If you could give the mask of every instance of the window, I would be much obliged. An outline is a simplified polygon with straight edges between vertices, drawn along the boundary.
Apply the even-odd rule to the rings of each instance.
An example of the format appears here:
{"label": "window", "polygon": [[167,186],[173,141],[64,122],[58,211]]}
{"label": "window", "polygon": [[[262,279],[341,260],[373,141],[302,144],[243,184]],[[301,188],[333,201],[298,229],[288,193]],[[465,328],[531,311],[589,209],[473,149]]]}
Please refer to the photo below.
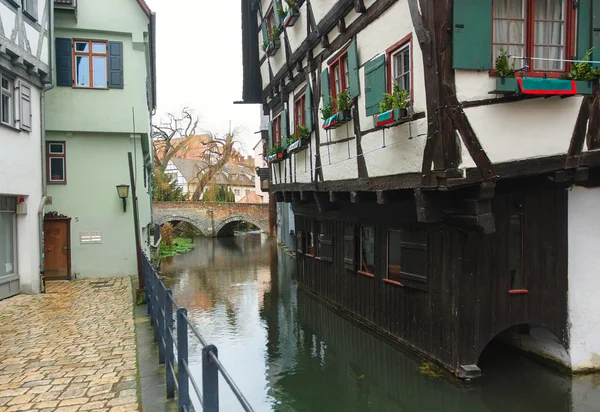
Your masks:
{"label": "window", "polygon": [[276,117],[275,117],[272,123],[272,127],[273,147],[277,144],[281,144],[282,128],[281,118],[281,114],[280,114]]}
{"label": "window", "polygon": [[510,215],[509,220],[509,231],[508,235],[509,249],[508,247],[509,255],[510,287],[510,291],[524,291],[525,289],[523,271],[523,215]]}
{"label": "window", "polygon": [[9,78],[2,74],[1,77],[1,91],[0,114],[0,121],[5,124],[13,126],[13,90],[14,92],[13,80]]}
{"label": "window", "polygon": [[306,241],[306,248],[305,248],[307,256],[314,256],[315,254],[314,235],[312,231],[311,232],[307,232],[305,237]]}
{"label": "window", "polygon": [[240,189],[234,189],[234,194],[237,196],[241,195],[240,194]]}
{"label": "window", "polygon": [[319,244],[318,253],[320,259],[326,261],[331,262],[333,259],[333,240],[330,231],[327,227],[327,223],[323,221],[320,222]]}
{"label": "window", "polygon": [[296,233],[296,237],[297,253],[300,254],[304,254],[305,248],[304,238],[303,233],[302,231],[297,231]]}
{"label": "window", "polygon": [[36,8],[37,4],[37,0],[22,0],[23,12],[28,16],[34,20],[37,20],[37,16],[38,14]]}
{"label": "window", "polygon": [[306,123],[305,117],[306,109],[306,101],[305,94],[303,94],[295,100],[294,105],[294,124],[296,128],[300,126],[304,126]]}
{"label": "window", "polygon": [[410,36],[388,50],[389,72],[391,77],[388,83],[388,92],[392,92],[394,84],[398,84],[400,88],[406,90],[411,94],[412,86],[411,71],[412,65],[411,52],[412,36]]}
{"label": "window", "polygon": [[266,14],[265,18],[267,25],[267,30],[270,32],[272,28],[276,27],[275,16],[275,11],[272,6],[270,6]]}
{"label": "window", "polygon": [[421,230],[403,230],[401,231],[388,231],[388,264],[387,279],[404,285],[415,286],[426,283],[427,279],[428,247],[428,232]]}
{"label": "window", "polygon": [[6,197],[0,196],[0,277],[14,274],[16,272],[15,263],[15,245],[16,224],[15,220],[16,214],[16,197]]}
{"label": "window", "polygon": [[374,274],[374,261],[375,239],[375,230],[374,226],[361,226],[360,241],[360,249],[361,253],[360,258],[360,264],[359,271],[365,273]]}
{"label": "window", "polygon": [[66,183],[66,151],[65,142],[47,142],[47,179],[48,183]]}
{"label": "window", "polygon": [[108,88],[108,57],[107,42],[102,41],[74,40],[74,83],[76,87],[99,88]]}
{"label": "window", "polygon": [[333,61],[330,65],[329,71],[331,75],[331,96],[333,100],[333,104],[335,107],[335,101],[339,92],[345,91],[348,87],[349,72],[348,65],[348,59],[347,52],[343,52],[335,61]]}
{"label": "window", "polygon": [[574,53],[572,35],[568,30],[574,28],[573,0],[493,0],[493,57],[494,61],[502,49],[512,56],[527,56],[542,60],[528,60],[511,58],[511,63],[515,64],[516,69],[526,68],[526,72],[564,72],[570,68],[563,60],[569,58]]}
{"label": "window", "polygon": [[245,191],[245,195],[248,196],[250,194],[250,190],[246,189]]}

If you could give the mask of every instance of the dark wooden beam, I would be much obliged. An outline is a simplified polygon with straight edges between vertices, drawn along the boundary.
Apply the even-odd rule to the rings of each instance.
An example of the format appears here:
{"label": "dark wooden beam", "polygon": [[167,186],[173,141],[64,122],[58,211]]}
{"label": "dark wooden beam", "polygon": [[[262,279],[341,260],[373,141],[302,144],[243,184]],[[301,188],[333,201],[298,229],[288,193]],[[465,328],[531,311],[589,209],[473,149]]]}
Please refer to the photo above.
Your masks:
{"label": "dark wooden beam", "polygon": [[352,108],[354,130],[356,138],[356,146],[357,154],[356,158],[357,162],[358,178],[368,178],[368,171],[364,157],[363,152],[361,141],[362,139],[360,121],[360,117],[359,113],[358,104],[354,104]]}
{"label": "dark wooden beam", "polygon": [[284,196],[282,191],[275,191],[274,193],[276,200],[277,204],[278,203],[284,202]]}
{"label": "dark wooden beam", "polygon": [[377,199],[377,203],[380,204],[385,204],[390,203],[389,194],[389,192],[387,191],[377,191],[376,193]]}
{"label": "dark wooden beam", "polygon": [[288,191],[285,191],[284,190],[283,195],[284,202],[288,203],[292,203],[292,192]]}
{"label": "dark wooden beam", "polygon": [[333,210],[334,209],[334,205],[330,202],[329,198],[329,194],[325,192],[313,192],[314,197],[319,211],[321,213]]}
{"label": "dark wooden beam", "polygon": [[364,4],[364,0],[355,0],[355,2],[354,9],[356,13],[362,13],[366,12],[366,8]]}
{"label": "dark wooden beam", "polygon": [[414,189],[414,197],[416,205],[417,216],[417,220],[422,223],[440,222],[443,218],[445,214],[441,206],[440,198],[438,195],[438,199],[434,199],[434,192],[429,192],[425,191],[420,188]]}
{"label": "dark wooden beam", "polygon": [[301,201],[306,202],[307,202],[314,198],[311,192],[304,191],[300,191],[300,197]]}
{"label": "dark wooden beam", "polygon": [[329,40],[327,34],[323,34],[321,38],[321,45],[324,49],[328,49],[330,46]]}
{"label": "dark wooden beam", "polygon": [[565,168],[575,168],[579,166],[579,156],[582,152],[588,126],[588,122],[590,114],[590,109],[592,102],[592,96],[585,96],[582,101],[573,131],[569,147],[565,164]]}
{"label": "dark wooden beam", "polygon": [[346,28],[345,19],[343,18],[341,18],[338,23],[338,31],[340,34],[344,34],[346,32]]}

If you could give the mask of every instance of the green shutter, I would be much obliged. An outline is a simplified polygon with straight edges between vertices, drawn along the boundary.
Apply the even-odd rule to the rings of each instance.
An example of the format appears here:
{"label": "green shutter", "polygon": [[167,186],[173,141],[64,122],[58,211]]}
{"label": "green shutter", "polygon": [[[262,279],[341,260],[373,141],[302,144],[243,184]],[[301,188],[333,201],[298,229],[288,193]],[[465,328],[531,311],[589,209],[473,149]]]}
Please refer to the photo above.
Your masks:
{"label": "green shutter", "polygon": [[331,91],[330,87],[329,70],[327,67],[321,74],[321,91],[323,106],[331,105],[331,97],[330,93]]}
{"label": "green shutter", "polygon": [[383,100],[386,89],[386,78],[385,55],[381,55],[376,58],[366,63],[364,67],[365,73],[365,85],[366,115],[371,116],[380,113],[379,104]]}
{"label": "green shutter", "polygon": [[281,144],[284,149],[288,149],[287,148],[289,144],[288,131],[288,110],[286,109],[282,111],[281,116],[281,134],[282,140]]}
{"label": "green shutter", "polygon": [[268,148],[267,152],[269,155],[269,153],[273,146],[273,126],[272,122],[269,122],[268,133]]}
{"label": "green shutter", "polygon": [[487,70],[492,69],[492,0],[454,0],[453,15],[454,19],[453,24],[453,68],[458,69]]}
{"label": "green shutter", "polygon": [[305,126],[309,132],[313,132],[313,124],[312,101],[312,95],[310,85],[308,82],[305,92]]}
{"label": "green shutter", "polygon": [[72,87],[74,83],[73,80],[72,69],[73,65],[72,56],[72,40],[69,38],[56,38],[55,42],[56,54],[56,70],[57,86],[68,87]]}
{"label": "green shutter", "polygon": [[277,10],[278,10],[279,1],[277,0],[272,0],[273,8],[273,12],[275,23],[276,26],[279,27],[281,26],[281,20]]}
{"label": "green shutter", "polygon": [[112,42],[108,42],[108,50],[109,60],[108,65],[109,69],[108,78],[108,87],[112,89],[124,89],[123,64],[123,42],[114,42],[110,41]]}
{"label": "green shutter", "polygon": [[360,67],[358,63],[357,43],[354,39],[350,44],[347,51],[349,76],[348,82],[349,92],[352,98],[355,98],[360,95],[359,70]]}
{"label": "green shutter", "polygon": [[[590,45],[594,47],[592,54],[592,61],[600,61],[600,0],[592,0],[592,12],[591,31],[592,44]],[[593,64],[594,67],[600,67],[600,64]]]}
{"label": "green shutter", "polygon": [[586,52],[591,46],[591,38],[592,30],[591,26],[592,14],[592,0],[581,0],[578,2],[577,15],[577,31],[576,58],[579,59],[583,58]]}
{"label": "green shutter", "polygon": [[263,42],[268,42],[269,40],[267,26],[266,20],[265,20],[262,22],[261,29],[263,37]]}

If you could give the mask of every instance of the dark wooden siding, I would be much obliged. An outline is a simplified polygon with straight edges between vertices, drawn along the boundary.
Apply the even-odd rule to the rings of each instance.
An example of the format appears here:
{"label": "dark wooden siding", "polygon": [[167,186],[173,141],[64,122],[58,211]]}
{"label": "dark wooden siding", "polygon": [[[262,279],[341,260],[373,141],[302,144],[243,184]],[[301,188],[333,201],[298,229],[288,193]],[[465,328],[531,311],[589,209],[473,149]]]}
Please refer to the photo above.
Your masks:
{"label": "dark wooden siding", "polygon": [[[493,205],[498,233],[486,236],[447,224],[423,225],[416,222],[414,199],[408,198],[404,201],[383,205],[372,202],[358,203],[338,203],[335,211],[319,214],[315,205],[294,205],[297,230],[307,231],[321,226],[316,221],[321,220],[334,236],[332,263],[301,255],[297,256],[298,282],[348,313],[372,324],[410,346],[456,371],[460,365],[477,363],[480,352],[495,335],[512,326],[525,323],[545,326],[567,344],[566,324],[567,264],[566,192],[549,185],[542,180],[524,182],[508,182],[499,186]],[[417,228],[428,231],[428,254],[427,283],[424,290],[384,282],[387,269],[387,230]],[[375,226],[375,278],[344,268],[344,226],[367,224]],[[510,279],[508,265],[508,219],[515,204],[522,204],[520,211],[524,217],[523,262],[527,294],[514,295],[508,294]]]}

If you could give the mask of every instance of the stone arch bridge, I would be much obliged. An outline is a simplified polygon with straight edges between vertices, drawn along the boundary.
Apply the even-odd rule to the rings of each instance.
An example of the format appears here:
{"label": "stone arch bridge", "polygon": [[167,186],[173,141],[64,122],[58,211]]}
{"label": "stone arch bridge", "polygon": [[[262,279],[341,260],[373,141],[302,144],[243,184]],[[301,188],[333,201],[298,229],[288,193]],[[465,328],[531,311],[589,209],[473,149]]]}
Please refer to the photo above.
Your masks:
{"label": "stone arch bridge", "polygon": [[215,202],[153,202],[153,219],[155,224],[161,225],[167,222],[187,222],[194,226],[206,236],[210,237],[232,235],[235,224],[242,222],[247,222],[253,224],[265,233],[269,233],[268,216],[269,203],[237,203]]}

